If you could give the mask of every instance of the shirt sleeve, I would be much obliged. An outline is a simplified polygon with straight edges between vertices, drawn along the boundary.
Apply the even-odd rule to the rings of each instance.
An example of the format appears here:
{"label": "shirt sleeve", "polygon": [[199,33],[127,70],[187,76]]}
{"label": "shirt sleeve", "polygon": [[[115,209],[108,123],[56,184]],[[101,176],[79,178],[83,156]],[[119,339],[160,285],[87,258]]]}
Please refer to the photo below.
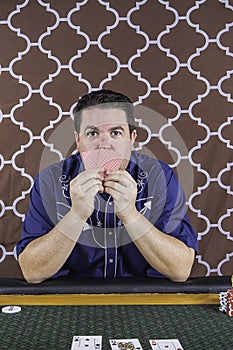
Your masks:
{"label": "shirt sleeve", "polygon": [[[16,252],[18,257],[25,247],[33,240],[45,234],[51,230],[54,226],[55,214],[55,209],[50,205],[53,201],[51,196],[55,197],[51,190],[51,183],[49,183],[48,177],[46,173],[42,172],[35,180],[30,196],[30,206],[23,224],[22,232],[21,237],[16,246]],[[44,191],[47,191],[46,196],[43,196]],[[43,188],[41,191],[41,187]]]}
{"label": "shirt sleeve", "polygon": [[194,249],[197,254],[198,251],[197,236],[191,223],[187,215],[186,200],[184,192],[173,170],[169,166],[162,164],[163,173],[162,171],[156,180],[156,185],[159,191],[157,191],[153,202],[151,214],[151,221],[159,230],[180,240],[189,247]]}

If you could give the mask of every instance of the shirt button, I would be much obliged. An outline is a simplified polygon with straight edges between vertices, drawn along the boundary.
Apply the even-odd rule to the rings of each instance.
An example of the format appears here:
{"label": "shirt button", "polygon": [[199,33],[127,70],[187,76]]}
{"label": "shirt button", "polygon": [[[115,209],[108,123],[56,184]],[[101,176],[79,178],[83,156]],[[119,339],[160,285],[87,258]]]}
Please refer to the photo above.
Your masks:
{"label": "shirt button", "polygon": [[114,260],[113,259],[109,259],[109,262],[112,263],[113,263]]}
{"label": "shirt button", "polygon": [[113,232],[111,231],[109,231],[109,235],[112,235]]}
{"label": "shirt button", "polygon": [[112,202],[109,202],[109,205],[112,205]]}

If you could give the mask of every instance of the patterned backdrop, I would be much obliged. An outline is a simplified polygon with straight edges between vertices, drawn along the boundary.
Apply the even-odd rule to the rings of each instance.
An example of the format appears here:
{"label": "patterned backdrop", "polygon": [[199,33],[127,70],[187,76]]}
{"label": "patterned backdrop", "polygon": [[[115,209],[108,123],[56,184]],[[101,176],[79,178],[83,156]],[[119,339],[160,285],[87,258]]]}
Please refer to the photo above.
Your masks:
{"label": "patterned backdrop", "polygon": [[148,153],[168,163],[174,168],[186,192],[188,213],[198,235],[199,249],[191,276],[228,275],[233,274],[233,188],[232,184],[233,166],[233,116],[233,0],[144,0],[140,1],[128,0],[85,0],[81,1],[71,0],[0,0],[0,169],[1,173],[0,188],[0,277],[22,277],[15,256],[15,245],[21,233],[21,228],[29,202],[29,193],[37,173],[47,165],[60,160],[74,151],[74,141],[72,119],[72,111],[78,98],[93,89],[108,88],[125,93],[132,99],[135,105],[139,138],[136,147],[140,152]]}

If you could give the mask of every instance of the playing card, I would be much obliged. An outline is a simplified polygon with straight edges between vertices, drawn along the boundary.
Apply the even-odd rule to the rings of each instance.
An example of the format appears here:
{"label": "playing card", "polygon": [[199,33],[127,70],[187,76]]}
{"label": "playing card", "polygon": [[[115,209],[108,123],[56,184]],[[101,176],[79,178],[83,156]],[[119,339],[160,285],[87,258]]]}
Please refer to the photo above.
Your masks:
{"label": "playing card", "polygon": [[138,339],[111,339],[110,341],[111,349],[114,350],[142,350],[141,344],[140,343]]}
{"label": "playing card", "polygon": [[184,350],[180,343],[178,339],[152,339],[154,340],[149,340],[152,350]]}
{"label": "playing card", "polygon": [[86,170],[94,169],[97,168],[97,163],[99,156],[99,150],[91,150],[89,151],[83,152],[82,155],[83,160],[84,164]]}
{"label": "playing card", "polygon": [[92,350],[101,350],[102,346],[102,336],[91,336],[87,335],[89,336],[74,336],[72,342],[71,350],[85,350],[83,349]]}
{"label": "playing card", "polygon": [[98,168],[101,168],[105,170],[103,171],[112,170],[118,170],[120,167],[122,160],[120,154],[120,153],[114,151],[109,149],[97,149],[88,151],[82,153],[82,156],[85,168],[87,170]]}
{"label": "playing card", "polygon": [[98,168],[102,168],[106,171],[107,170],[118,170],[120,166],[122,159],[121,161],[120,155],[119,153],[111,150],[105,149],[100,149],[99,155],[98,162],[97,161]]}

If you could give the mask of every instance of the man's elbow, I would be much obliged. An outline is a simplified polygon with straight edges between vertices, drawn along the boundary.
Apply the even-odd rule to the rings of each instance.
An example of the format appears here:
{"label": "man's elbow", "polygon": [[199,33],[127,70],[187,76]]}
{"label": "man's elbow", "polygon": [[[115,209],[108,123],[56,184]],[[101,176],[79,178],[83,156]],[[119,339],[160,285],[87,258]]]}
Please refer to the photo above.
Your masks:
{"label": "man's elbow", "polygon": [[177,270],[176,271],[173,276],[170,277],[170,279],[174,282],[183,282],[187,281],[190,276],[192,268],[194,261],[195,253],[193,249],[191,248],[189,248],[189,255],[187,259],[183,264],[182,266],[178,266]]}
{"label": "man's elbow", "polygon": [[174,276],[171,276],[170,278],[172,282],[179,282],[181,283],[182,282],[186,282],[189,277],[190,274],[178,274]]}
{"label": "man's elbow", "polygon": [[18,260],[19,264],[20,267],[24,278],[27,283],[37,284],[42,282],[43,280],[42,278],[38,278],[38,277],[31,265],[27,261],[24,257],[25,256],[21,253],[19,256]]}
{"label": "man's elbow", "polygon": [[172,275],[168,277],[172,280],[170,281],[177,282],[186,282],[188,279],[190,275],[191,271],[191,266],[190,269],[182,269],[182,268],[177,270],[173,275]]}
{"label": "man's elbow", "polygon": [[42,282],[43,282],[43,280],[39,280],[35,279],[29,277],[29,278],[24,277],[27,283],[32,284],[38,284]]}

